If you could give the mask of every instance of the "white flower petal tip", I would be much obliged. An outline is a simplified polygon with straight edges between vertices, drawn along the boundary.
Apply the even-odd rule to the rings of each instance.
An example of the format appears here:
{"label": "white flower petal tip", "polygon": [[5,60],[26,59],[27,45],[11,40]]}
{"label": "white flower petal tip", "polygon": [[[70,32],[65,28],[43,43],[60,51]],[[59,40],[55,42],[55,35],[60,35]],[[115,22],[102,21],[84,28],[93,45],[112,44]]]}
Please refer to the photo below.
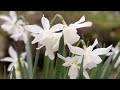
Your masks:
{"label": "white flower petal tip", "polygon": [[90,79],[90,78],[86,70],[85,71],[84,69],[83,74],[86,79]]}
{"label": "white flower petal tip", "polygon": [[80,20],[80,24],[81,23],[85,21],[85,16],[83,15]]}
{"label": "white flower petal tip", "polygon": [[57,56],[62,59],[64,60],[66,58],[64,57],[58,53],[57,52]]}
{"label": "white flower petal tip", "polygon": [[98,43],[97,37],[94,42],[95,44],[99,44]]}
{"label": "white flower petal tip", "polygon": [[88,22],[90,21],[86,22],[85,21],[86,27],[91,27],[92,26],[92,22]]}

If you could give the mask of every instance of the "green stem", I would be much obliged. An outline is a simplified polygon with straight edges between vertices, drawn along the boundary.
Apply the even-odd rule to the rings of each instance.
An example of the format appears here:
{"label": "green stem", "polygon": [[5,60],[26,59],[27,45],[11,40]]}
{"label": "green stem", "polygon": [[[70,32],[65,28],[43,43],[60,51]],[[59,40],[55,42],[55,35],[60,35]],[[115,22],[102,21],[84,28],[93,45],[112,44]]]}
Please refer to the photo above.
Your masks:
{"label": "green stem", "polygon": [[37,66],[39,58],[40,50],[37,50],[35,60],[33,71],[33,78],[35,78]]}
{"label": "green stem", "polygon": [[64,79],[67,79],[68,75],[67,77],[69,69],[68,66],[65,73]]}
{"label": "green stem", "polygon": [[4,64],[4,79],[6,79],[6,66]]}
{"label": "green stem", "polygon": [[60,14],[56,14],[51,21],[50,25],[51,27],[56,18],[60,18],[58,19],[62,20],[62,23],[65,25],[67,25],[64,19]]}
{"label": "green stem", "polygon": [[[57,57],[56,61],[55,70],[55,77],[56,79],[60,79],[61,75],[62,65],[62,59],[61,59]],[[64,47],[64,40],[63,35],[60,40],[60,44],[58,52],[59,54],[63,55]]]}
{"label": "green stem", "polygon": [[48,79],[49,67],[50,60],[49,59],[46,55],[44,61],[43,73],[43,77],[44,79]]}
{"label": "green stem", "polygon": [[25,46],[26,52],[27,52],[27,56],[28,68],[29,78],[32,79],[33,77],[33,65],[32,56],[31,45],[30,40],[28,40]]}
{"label": "green stem", "polygon": [[86,49],[87,48],[85,42],[82,40],[80,40],[82,44],[84,49]]}
{"label": "green stem", "polygon": [[54,77],[54,62],[56,61],[50,61],[50,69],[49,76],[52,80]]}

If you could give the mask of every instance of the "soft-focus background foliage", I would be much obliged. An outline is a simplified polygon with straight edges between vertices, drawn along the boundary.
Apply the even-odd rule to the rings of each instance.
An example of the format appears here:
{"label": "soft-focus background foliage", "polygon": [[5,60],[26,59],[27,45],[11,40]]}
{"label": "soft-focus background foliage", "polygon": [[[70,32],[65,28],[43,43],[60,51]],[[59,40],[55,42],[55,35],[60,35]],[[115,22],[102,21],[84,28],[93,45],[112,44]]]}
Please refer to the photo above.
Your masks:
{"label": "soft-focus background foliage", "polygon": [[[67,23],[68,24],[73,23],[77,21],[84,15],[85,15],[86,19],[86,21],[91,21],[93,23],[92,27],[88,28],[85,28],[79,29],[79,35],[82,35],[80,36],[86,40],[84,41],[89,41],[90,44],[93,43],[94,39],[97,38],[98,38],[99,42],[105,43],[106,45],[107,46],[111,44],[113,44],[114,47],[120,39],[120,12],[118,11],[17,11],[18,15],[22,15],[25,16],[26,20],[31,24],[37,24],[41,25],[41,18],[43,15],[43,14],[51,21],[55,14],[61,14]],[[13,45],[13,40],[9,38],[9,35],[0,28],[0,58],[4,58],[3,57],[8,55],[7,51],[9,46],[9,45]],[[3,78],[3,70],[4,64],[8,65],[10,63],[2,63],[0,61],[0,78]],[[18,46],[20,51],[24,50],[24,44],[22,42],[18,42],[17,45]],[[8,11],[0,11],[0,14],[4,14],[8,15]],[[55,23],[61,22],[58,18]],[[42,62],[39,62],[39,66],[41,67],[42,66]],[[0,19],[0,26],[3,22],[2,19],[1,21]],[[41,57],[40,57],[41,60],[43,58]],[[34,52],[33,50],[33,54],[35,54]],[[42,56],[42,52],[41,55]]]}

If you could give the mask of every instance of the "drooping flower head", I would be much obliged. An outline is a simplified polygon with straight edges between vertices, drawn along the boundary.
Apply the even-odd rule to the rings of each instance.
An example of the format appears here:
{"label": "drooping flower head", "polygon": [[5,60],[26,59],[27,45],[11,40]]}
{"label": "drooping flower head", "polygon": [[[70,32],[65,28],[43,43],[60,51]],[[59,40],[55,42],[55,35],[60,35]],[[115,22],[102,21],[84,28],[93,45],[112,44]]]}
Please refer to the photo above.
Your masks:
{"label": "drooping flower head", "polygon": [[65,46],[67,43],[72,44],[76,43],[80,38],[81,37],[77,34],[77,30],[78,28],[89,27],[92,25],[92,22],[87,21],[86,23],[85,20],[85,16],[83,16],[80,20],[74,23],[67,26],[68,25],[64,25],[63,32],[64,38],[64,42]]}

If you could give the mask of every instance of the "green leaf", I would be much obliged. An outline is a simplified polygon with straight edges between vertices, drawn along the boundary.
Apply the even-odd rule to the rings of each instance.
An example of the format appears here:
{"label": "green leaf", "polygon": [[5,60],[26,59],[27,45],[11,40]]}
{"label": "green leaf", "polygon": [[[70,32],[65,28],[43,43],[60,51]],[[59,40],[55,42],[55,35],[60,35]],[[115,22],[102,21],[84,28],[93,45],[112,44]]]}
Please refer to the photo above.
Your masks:
{"label": "green leaf", "polygon": [[[55,77],[56,79],[60,79],[61,77],[61,71],[63,66],[62,65],[62,59],[61,59],[57,57],[56,61],[55,70]],[[64,40],[63,35],[60,40],[60,43],[58,53],[62,55],[63,55],[64,49]]]}
{"label": "green leaf", "polygon": [[24,62],[23,69],[24,75],[24,79],[29,79],[28,70]]}
{"label": "green leaf", "polygon": [[64,74],[64,79],[69,79],[68,75],[69,67],[66,67],[65,76]]}
{"label": "green leaf", "polygon": [[5,80],[7,75],[6,74],[6,66],[4,64],[4,78]]}
{"label": "green leaf", "polygon": [[18,57],[18,62],[21,75],[21,78],[24,79],[24,69],[19,58]]}
{"label": "green leaf", "polygon": [[107,79],[108,75],[108,71],[109,65],[105,65],[107,66],[103,69],[102,68],[103,71],[101,76],[100,79]]}
{"label": "green leaf", "polygon": [[96,77],[96,72],[97,68],[96,67],[94,68],[90,71],[90,77],[91,79],[95,79]]}
{"label": "green leaf", "polygon": [[26,52],[27,52],[27,56],[28,68],[29,78],[32,79],[33,77],[33,62],[32,57],[31,44],[29,39],[25,46]]}
{"label": "green leaf", "polygon": [[13,67],[12,75],[12,79],[16,79],[16,77],[15,68]]}
{"label": "green leaf", "polygon": [[115,77],[115,79],[120,79],[120,67],[119,65],[118,71],[119,71]]}
{"label": "green leaf", "polygon": [[44,60],[43,73],[43,77],[44,79],[48,79],[49,75],[49,68],[50,60],[48,56],[46,56],[45,55]]}
{"label": "green leaf", "polygon": [[101,64],[97,65],[96,72],[96,77],[94,78],[99,79],[100,78],[102,70],[103,63],[99,63]]}
{"label": "green leaf", "polygon": [[109,69],[108,74],[109,76],[114,68],[114,66],[120,55],[120,50],[119,52],[115,58],[112,62]]}
{"label": "green leaf", "polygon": [[55,60],[51,61],[50,59],[50,64],[49,77],[50,79],[54,79],[54,66]]}
{"label": "green leaf", "polygon": [[33,77],[34,79],[36,75],[36,71],[38,63],[40,52],[40,50],[37,50],[35,60],[33,71]]}
{"label": "green leaf", "polygon": [[106,79],[109,78],[108,71],[109,73],[110,63],[111,61],[113,56],[109,56],[108,58],[103,65],[102,70],[103,70],[100,78],[102,79]]}
{"label": "green leaf", "polygon": [[84,78],[83,75],[83,67],[84,57],[83,55],[82,61],[80,65],[80,69],[79,71],[80,75],[79,73],[79,79],[83,79]]}

